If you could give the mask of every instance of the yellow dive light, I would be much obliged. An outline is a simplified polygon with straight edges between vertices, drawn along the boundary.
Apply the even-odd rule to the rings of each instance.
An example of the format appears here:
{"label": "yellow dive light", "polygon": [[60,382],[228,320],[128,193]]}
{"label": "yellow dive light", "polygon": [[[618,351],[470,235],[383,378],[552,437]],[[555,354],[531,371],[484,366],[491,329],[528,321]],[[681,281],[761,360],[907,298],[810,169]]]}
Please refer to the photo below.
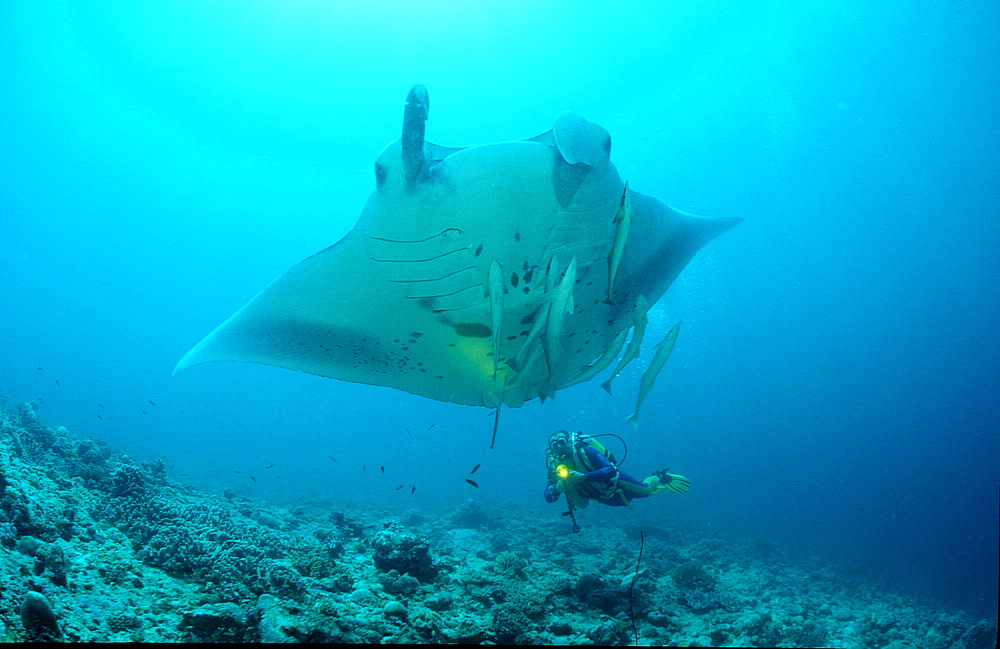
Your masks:
{"label": "yellow dive light", "polygon": [[555,472],[559,479],[563,480],[569,477],[570,471],[565,464],[561,464],[556,467]]}

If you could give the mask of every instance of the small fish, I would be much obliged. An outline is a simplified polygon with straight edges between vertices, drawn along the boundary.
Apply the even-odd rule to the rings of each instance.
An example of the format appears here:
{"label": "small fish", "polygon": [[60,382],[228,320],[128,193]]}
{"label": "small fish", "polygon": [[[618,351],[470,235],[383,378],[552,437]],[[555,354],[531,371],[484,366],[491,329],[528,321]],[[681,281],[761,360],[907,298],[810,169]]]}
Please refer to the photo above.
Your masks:
{"label": "small fish", "polygon": [[406,485],[402,484],[398,486],[394,489],[397,491],[401,490],[401,489]]}
{"label": "small fish", "polygon": [[40,371],[44,369],[41,367],[38,367],[35,369]]}
{"label": "small fish", "polygon": [[366,467],[367,469],[366,465],[363,465],[363,472],[366,472]]}
{"label": "small fish", "polygon": [[504,282],[501,267],[497,261],[493,259],[488,272],[487,295],[489,301],[492,327],[493,377],[495,381],[499,367],[503,329],[504,295]]}
{"label": "small fish", "polygon": [[98,419],[103,421],[103,419],[101,415],[97,415],[97,417]]}
{"label": "small fish", "polygon": [[630,329],[626,327],[617,335],[599,359],[558,387],[558,389],[563,389],[589,380],[605,369],[608,365],[617,358],[623,347]]}
{"label": "small fish", "polygon": [[257,483],[257,479],[253,476],[250,476],[250,479],[255,483]]}
{"label": "small fish", "polygon": [[645,296],[641,294],[637,297],[633,312],[633,333],[623,356],[610,376],[601,386],[607,393],[611,395],[611,382],[622,370],[628,363],[638,357],[648,321],[647,313],[648,307]]}
{"label": "small fish", "polygon": [[478,483],[470,479],[466,478],[465,481],[471,485],[476,488],[480,488],[479,487]]}
{"label": "small fish", "polygon": [[335,463],[339,463],[336,458],[331,455],[328,455],[329,459]]}
{"label": "small fish", "polygon": [[98,405],[100,408],[104,408],[106,407],[102,404],[98,404]]}
{"label": "small fish", "polygon": [[141,411],[142,414],[147,415],[149,414],[147,412],[143,410],[144,411]]}
{"label": "small fish", "polygon": [[242,472],[238,470],[235,470],[234,473],[241,474]]}
{"label": "small fish", "polygon": [[619,209],[613,221],[615,225],[615,233],[611,252],[608,257],[608,291],[605,303],[611,305],[616,304],[612,299],[612,292],[616,277],[621,265],[624,251],[629,232],[631,221],[631,203],[628,191],[628,183],[626,182],[621,199]]}
{"label": "small fish", "polygon": [[433,423],[425,428],[427,429],[425,430],[430,430],[434,428],[436,424],[433,424]]}
{"label": "small fish", "polygon": [[385,472],[385,468],[384,466],[380,466],[380,470],[383,475]]}
{"label": "small fish", "polygon": [[[577,269],[577,260],[574,256],[552,291],[547,291],[546,296],[552,298],[545,324],[543,339],[543,347],[549,372],[549,385],[551,386],[552,376],[555,370],[558,351],[558,344],[562,334],[566,315],[574,313],[575,309],[573,290],[575,286]],[[554,265],[552,270],[553,274],[559,274],[558,267]]]}
{"label": "small fish", "polygon": [[56,385],[61,387],[60,382],[57,380],[55,380],[55,383]]}
{"label": "small fish", "polygon": [[475,474],[481,466],[481,464],[476,464],[472,469],[470,472],[470,476],[472,474]]}
{"label": "small fish", "polygon": [[156,406],[156,403],[154,401],[150,400],[147,402],[151,405]]}
{"label": "small fish", "polygon": [[412,496],[415,492],[416,488],[414,485],[411,485],[411,494]]}
{"label": "small fish", "polygon": [[265,469],[269,469],[275,466],[275,465],[276,464],[272,463],[265,466]]}
{"label": "small fish", "polygon": [[665,338],[656,345],[656,352],[642,376],[640,382],[640,387],[634,412],[626,419],[633,427],[637,427],[639,410],[646,396],[652,388],[658,374],[669,358],[675,345],[681,324],[679,321],[674,327],[670,329]]}
{"label": "small fish", "polygon": [[409,429],[405,428],[404,429],[404,430],[408,435],[412,437],[412,434]]}

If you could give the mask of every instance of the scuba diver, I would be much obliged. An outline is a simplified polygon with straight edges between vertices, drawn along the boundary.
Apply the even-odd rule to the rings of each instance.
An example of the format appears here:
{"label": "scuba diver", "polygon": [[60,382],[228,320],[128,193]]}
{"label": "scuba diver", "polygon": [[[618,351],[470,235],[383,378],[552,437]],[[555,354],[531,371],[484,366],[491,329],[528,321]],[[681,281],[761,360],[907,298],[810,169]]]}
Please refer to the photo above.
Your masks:
{"label": "scuba diver", "polygon": [[[668,490],[678,493],[685,493],[690,487],[690,481],[682,476],[671,474],[664,470],[656,471],[644,480],[640,481],[619,470],[613,454],[593,437],[579,432],[573,434],[561,430],[552,434],[549,439],[546,457],[549,474],[544,496],[547,503],[554,503],[563,492],[567,496],[569,511],[563,514],[572,516],[574,508],[584,509],[592,499],[609,506],[625,506],[631,508],[630,501],[636,498],[644,498]],[[574,532],[579,529],[574,519]]]}

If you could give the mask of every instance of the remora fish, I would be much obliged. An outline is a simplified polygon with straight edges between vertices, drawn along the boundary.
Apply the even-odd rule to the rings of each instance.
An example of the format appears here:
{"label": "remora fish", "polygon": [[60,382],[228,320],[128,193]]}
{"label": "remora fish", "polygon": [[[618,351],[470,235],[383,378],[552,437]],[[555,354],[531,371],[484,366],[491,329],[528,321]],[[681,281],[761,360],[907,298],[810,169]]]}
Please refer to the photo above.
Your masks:
{"label": "remora fish", "polygon": [[611,382],[622,370],[631,361],[638,356],[648,320],[647,313],[648,309],[645,297],[641,293],[637,298],[633,313],[633,334],[628,346],[624,355],[609,378],[600,385],[607,393],[611,395]]}
{"label": "remora fish", "polygon": [[628,184],[626,181],[619,208],[614,219],[615,231],[613,246],[608,258],[608,268],[609,275],[607,295],[605,302],[610,305],[616,304],[611,298],[614,284],[622,259],[631,224],[631,203],[628,193]]}
{"label": "remora fish", "polygon": [[577,259],[573,257],[559,283],[554,289],[545,327],[544,347],[546,351],[546,360],[549,365],[549,379],[550,385],[557,369],[555,365],[560,349],[559,344],[559,338],[562,333],[565,316],[573,313],[575,306],[573,300],[573,289],[576,281]]}
{"label": "remora fish", "polygon": [[599,359],[562,385],[557,389],[563,389],[588,380],[605,369],[618,355],[622,351],[629,329],[623,329],[615,338]]}
{"label": "remora fish", "polygon": [[634,412],[626,420],[635,428],[638,424],[638,413],[645,397],[652,387],[659,372],[669,358],[675,345],[681,324],[680,321],[670,329],[665,337],[656,347],[656,352],[648,367],[641,378],[640,387]]}
{"label": "remora fish", "polygon": [[499,367],[501,339],[503,332],[503,305],[504,291],[502,269],[495,259],[491,264],[488,273],[488,294],[490,305],[492,330],[493,356],[493,376],[495,381]]}

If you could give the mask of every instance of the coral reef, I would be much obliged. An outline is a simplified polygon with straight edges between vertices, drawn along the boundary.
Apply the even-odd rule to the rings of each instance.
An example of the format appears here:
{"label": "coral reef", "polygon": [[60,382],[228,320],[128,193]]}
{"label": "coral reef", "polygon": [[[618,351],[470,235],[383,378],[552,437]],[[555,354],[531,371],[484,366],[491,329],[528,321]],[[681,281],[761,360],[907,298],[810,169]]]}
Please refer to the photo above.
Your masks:
{"label": "coral reef", "polygon": [[400,573],[406,573],[422,581],[428,581],[433,580],[437,573],[437,569],[434,565],[430,553],[430,546],[427,541],[393,526],[389,529],[383,530],[374,534],[371,539],[371,545],[374,551],[373,556],[374,565],[380,570],[389,571],[394,570]]}
{"label": "coral reef", "polygon": [[[509,643],[516,641],[533,627],[532,622],[524,612],[514,604],[502,603],[493,607],[491,611],[493,631],[499,641]],[[517,644],[529,644],[529,642],[522,640]]]}
{"label": "coral reef", "polygon": [[21,619],[27,635],[27,639],[31,641],[51,641],[59,637],[60,633],[57,618],[47,598],[40,593],[33,591],[27,591],[21,607]]}
{"label": "coral reef", "polygon": [[641,644],[724,646],[812,646],[973,649],[995,646],[996,620],[977,620],[962,612],[945,610],[819,566],[796,565],[780,559],[780,550],[761,540],[728,542],[709,536],[645,527],[646,553],[638,574],[632,559],[638,546],[635,530],[598,525],[571,535],[557,515],[493,508],[472,499],[452,512],[410,509],[403,512],[339,509],[327,503],[301,502],[288,509],[251,501],[228,490],[216,496],[170,481],[161,462],[139,462],[101,442],[43,426],[32,403],[0,410],[0,639],[10,641],[449,643],[627,644],[633,642],[628,594],[634,578],[631,610]]}

